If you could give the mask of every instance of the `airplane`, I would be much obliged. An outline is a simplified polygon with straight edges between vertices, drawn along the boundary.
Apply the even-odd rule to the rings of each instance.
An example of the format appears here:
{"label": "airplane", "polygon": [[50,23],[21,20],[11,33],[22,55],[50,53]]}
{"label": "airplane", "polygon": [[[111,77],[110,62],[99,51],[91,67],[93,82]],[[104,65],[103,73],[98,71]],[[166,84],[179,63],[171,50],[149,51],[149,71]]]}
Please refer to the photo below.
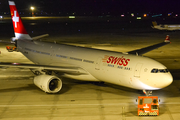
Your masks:
{"label": "airplane", "polygon": [[179,24],[175,25],[166,24],[162,25],[161,24],[159,25],[158,26],[156,21],[154,21],[152,22],[153,26],[150,26],[154,29],[163,30],[173,31],[176,30],[180,30],[180,24],[178,25]]}
{"label": "airplane", "polygon": [[169,36],[166,37],[165,41],[146,47],[125,53],[96,49],[62,44],[52,43],[35,40],[29,36],[23,24],[18,12],[14,1],[9,1],[10,10],[14,29],[15,34],[15,38],[11,40],[15,43],[15,44],[20,52],[35,64],[11,63],[0,63],[0,67],[3,68],[15,67],[18,68],[29,68],[35,75],[34,80],[34,84],[42,90],[47,93],[58,93],[61,89],[63,84],[61,78],[65,77],[83,81],[104,82],[139,90],[143,90],[147,96],[153,90],[157,90],[166,87],[172,83],[173,79],[171,74],[165,66],[158,62],[152,59],[142,56],[142,54],[146,53],[152,50],[170,43]]}

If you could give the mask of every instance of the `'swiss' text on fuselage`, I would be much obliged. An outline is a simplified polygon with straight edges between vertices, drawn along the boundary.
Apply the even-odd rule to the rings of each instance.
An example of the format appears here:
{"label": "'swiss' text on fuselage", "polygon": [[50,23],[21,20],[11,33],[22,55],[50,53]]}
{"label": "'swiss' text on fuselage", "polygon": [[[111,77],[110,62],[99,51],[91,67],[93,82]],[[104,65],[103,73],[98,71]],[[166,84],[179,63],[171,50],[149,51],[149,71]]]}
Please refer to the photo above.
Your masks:
{"label": "'swiss' text on fuselage", "polygon": [[105,60],[107,61],[103,61],[109,64],[110,63],[111,64],[113,64],[116,65],[114,64],[118,65],[123,66],[121,65],[126,66],[127,66],[130,60],[131,59],[127,59],[123,57],[125,56],[119,57],[109,56],[105,56],[105,58],[103,60],[107,59]]}

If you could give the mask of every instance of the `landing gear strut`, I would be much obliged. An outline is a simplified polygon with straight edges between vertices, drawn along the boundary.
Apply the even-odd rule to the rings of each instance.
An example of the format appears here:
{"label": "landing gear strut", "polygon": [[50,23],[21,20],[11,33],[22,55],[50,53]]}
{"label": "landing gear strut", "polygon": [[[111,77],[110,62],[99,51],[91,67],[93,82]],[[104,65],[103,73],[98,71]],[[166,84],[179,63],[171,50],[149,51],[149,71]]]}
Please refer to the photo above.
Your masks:
{"label": "landing gear strut", "polygon": [[152,95],[152,91],[150,90],[143,90],[143,93],[147,96],[148,96]]}
{"label": "landing gear strut", "polygon": [[44,74],[48,75],[52,75],[54,73],[52,71],[46,70],[34,69],[29,69],[36,75],[40,75]]}

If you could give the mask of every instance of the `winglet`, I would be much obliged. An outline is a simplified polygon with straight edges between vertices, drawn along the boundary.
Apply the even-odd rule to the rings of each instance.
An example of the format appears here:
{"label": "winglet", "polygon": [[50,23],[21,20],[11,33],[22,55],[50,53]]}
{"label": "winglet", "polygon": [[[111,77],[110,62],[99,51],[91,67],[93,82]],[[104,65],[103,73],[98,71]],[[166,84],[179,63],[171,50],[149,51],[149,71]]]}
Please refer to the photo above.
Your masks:
{"label": "winglet", "polygon": [[32,40],[32,39],[26,31],[23,24],[18,12],[15,4],[14,1],[9,1],[9,5],[12,19],[14,29],[15,35],[16,38],[19,39],[25,39]]}
{"label": "winglet", "polygon": [[166,43],[170,42],[170,38],[169,35],[167,35],[164,42],[166,42]]}

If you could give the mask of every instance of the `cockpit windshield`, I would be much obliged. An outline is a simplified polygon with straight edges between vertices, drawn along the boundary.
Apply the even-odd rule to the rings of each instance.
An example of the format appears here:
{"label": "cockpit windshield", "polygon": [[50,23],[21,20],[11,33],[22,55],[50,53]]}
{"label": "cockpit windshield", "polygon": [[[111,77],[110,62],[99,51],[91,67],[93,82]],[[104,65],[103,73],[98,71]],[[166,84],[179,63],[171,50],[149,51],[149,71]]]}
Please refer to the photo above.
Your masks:
{"label": "cockpit windshield", "polygon": [[155,69],[155,68],[151,70],[151,73],[168,73],[169,72],[168,69]]}

